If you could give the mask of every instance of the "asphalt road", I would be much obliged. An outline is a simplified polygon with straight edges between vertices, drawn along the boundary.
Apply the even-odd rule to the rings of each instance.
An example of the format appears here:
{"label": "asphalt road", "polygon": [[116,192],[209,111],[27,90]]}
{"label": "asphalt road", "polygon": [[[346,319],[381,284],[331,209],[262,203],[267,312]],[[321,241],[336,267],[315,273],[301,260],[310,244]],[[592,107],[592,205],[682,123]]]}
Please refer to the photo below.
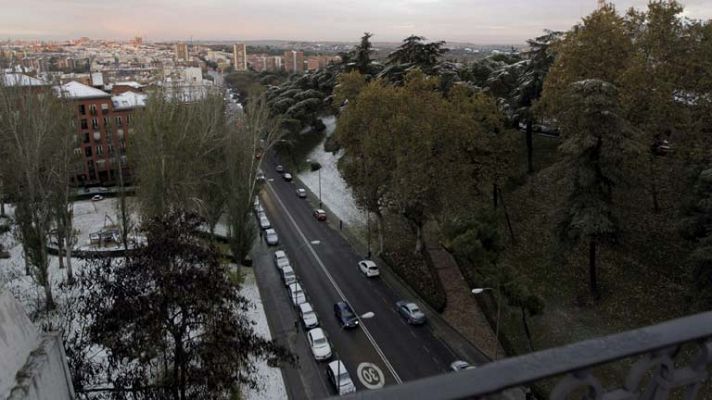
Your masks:
{"label": "asphalt road", "polygon": [[[396,311],[395,302],[407,298],[378,278],[365,278],[358,269],[357,262],[362,259],[342,236],[327,224],[316,220],[312,215],[313,209],[308,200],[298,198],[295,192],[297,185],[285,181],[275,170],[273,164],[266,159],[262,166],[269,180],[261,192],[261,200],[268,216],[280,239],[280,246],[269,248],[262,242],[256,249],[255,270],[272,331],[300,356],[299,369],[285,369],[285,376],[291,397],[320,398],[336,394],[326,380],[325,371],[326,362],[317,363],[308,351],[304,330],[300,327],[298,334],[292,331],[297,315],[291,306],[289,296],[272,261],[273,250],[285,248],[310,303],[314,306],[322,328],[327,332],[335,357],[344,362],[358,390],[367,389],[357,375],[357,367],[362,363],[372,363],[382,370],[386,385],[394,384],[447,372],[452,361],[460,358],[442,341],[434,335],[429,324],[414,327],[407,324]],[[359,315],[369,312],[376,313],[373,318],[362,320],[359,328],[348,330],[341,329],[333,315],[333,304],[345,299]]]}

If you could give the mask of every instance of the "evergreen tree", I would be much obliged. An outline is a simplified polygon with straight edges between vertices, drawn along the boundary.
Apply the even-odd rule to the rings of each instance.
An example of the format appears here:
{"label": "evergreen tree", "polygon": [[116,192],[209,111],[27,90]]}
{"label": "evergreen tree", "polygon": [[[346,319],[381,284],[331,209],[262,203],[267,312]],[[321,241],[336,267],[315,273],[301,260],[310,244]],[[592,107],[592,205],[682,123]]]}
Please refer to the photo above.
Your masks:
{"label": "evergreen tree", "polygon": [[370,40],[373,34],[365,32],[361,39],[360,44],[354,49],[357,69],[360,73],[364,75],[369,74],[369,67],[371,62],[372,46]]}
{"label": "evergreen tree", "polygon": [[688,260],[691,267],[691,276],[696,290],[696,300],[698,306],[703,309],[709,309],[712,305],[712,168],[703,170],[699,175],[694,188],[694,199],[685,211],[686,217],[684,221],[684,227],[683,236],[694,243],[695,248]]}

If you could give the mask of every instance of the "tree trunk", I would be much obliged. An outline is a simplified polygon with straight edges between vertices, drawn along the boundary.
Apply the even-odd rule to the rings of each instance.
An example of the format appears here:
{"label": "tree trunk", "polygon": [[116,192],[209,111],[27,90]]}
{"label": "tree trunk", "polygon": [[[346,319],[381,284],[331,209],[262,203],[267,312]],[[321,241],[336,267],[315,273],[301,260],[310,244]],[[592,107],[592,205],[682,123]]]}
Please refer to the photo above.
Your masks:
{"label": "tree trunk", "polygon": [[418,223],[415,224],[416,232],[416,244],[414,254],[422,254],[424,245],[423,244],[423,233],[422,224]]}
{"label": "tree trunk", "polygon": [[530,175],[534,172],[533,161],[533,124],[531,119],[528,119],[526,123],[526,132],[525,137],[526,135],[527,159],[527,170]]}
{"label": "tree trunk", "polygon": [[526,309],[525,311],[525,307],[521,306],[520,306],[522,321],[523,326],[527,340],[527,344],[528,346],[529,352],[533,352],[534,350],[532,338],[528,323]]}
{"label": "tree trunk", "polygon": [[499,189],[499,198],[500,198],[504,213],[511,239],[513,243],[517,243],[514,235],[513,228],[511,222],[510,216],[509,216],[501,189]]}
{"label": "tree trunk", "polygon": [[595,240],[591,239],[589,243],[589,266],[590,288],[591,294],[594,300],[598,300],[600,297],[598,290],[597,280],[596,265],[596,255],[597,245]]}
{"label": "tree trunk", "polygon": [[44,284],[44,289],[46,298],[45,300],[46,310],[49,311],[53,310],[56,306],[53,297],[51,285],[51,280],[49,276],[49,274],[47,274],[47,281],[45,285]]}
{"label": "tree trunk", "polygon": [[65,251],[67,271],[67,281],[69,284],[73,284],[74,280],[72,264],[71,255],[72,257],[72,247],[71,240],[69,240],[65,239]]}
{"label": "tree trunk", "polygon": [[6,217],[5,205],[4,200],[3,201],[1,194],[0,196],[0,216],[5,217]]}
{"label": "tree trunk", "polygon": [[58,226],[57,231],[57,247],[58,255],[59,269],[64,269],[64,250],[63,252],[65,239],[64,237],[63,228],[64,227]]}
{"label": "tree trunk", "polygon": [[498,187],[497,183],[493,183],[493,190],[492,192],[493,204],[495,211],[498,207]]}
{"label": "tree trunk", "polygon": [[651,188],[651,192],[653,203],[653,210],[655,214],[659,214],[660,210],[658,195],[658,190],[657,186],[656,175],[654,165],[654,156],[651,156],[650,165]]}
{"label": "tree trunk", "polygon": [[384,231],[383,233],[384,227],[384,220],[383,216],[379,211],[375,214],[377,215],[378,227],[378,234],[379,248],[378,253],[379,255],[383,253],[384,251]]}

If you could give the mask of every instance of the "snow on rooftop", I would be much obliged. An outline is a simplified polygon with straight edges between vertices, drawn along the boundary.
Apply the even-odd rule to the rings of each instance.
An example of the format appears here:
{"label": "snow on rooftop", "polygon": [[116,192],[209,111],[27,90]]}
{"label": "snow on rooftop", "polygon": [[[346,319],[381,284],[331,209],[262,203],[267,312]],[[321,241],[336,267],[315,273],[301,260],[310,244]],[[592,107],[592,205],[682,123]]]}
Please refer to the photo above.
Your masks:
{"label": "snow on rooftop", "polygon": [[81,83],[74,81],[70,81],[63,85],[61,85],[61,89],[55,87],[56,92],[60,92],[65,96],[71,98],[94,98],[109,97],[110,95],[103,91]]}
{"label": "snow on rooftop", "polygon": [[135,81],[125,81],[123,82],[116,82],[112,85],[115,86],[128,86],[137,89],[144,87],[144,85],[142,85],[139,83]]}
{"label": "snow on rooftop", "polygon": [[130,109],[138,107],[145,107],[148,95],[141,93],[137,93],[128,91],[118,95],[112,96],[112,100],[113,104],[115,110]]}
{"label": "snow on rooftop", "polygon": [[28,76],[23,74],[17,73],[9,73],[3,75],[3,85],[8,86],[43,86],[48,85],[48,83],[39,79]]}

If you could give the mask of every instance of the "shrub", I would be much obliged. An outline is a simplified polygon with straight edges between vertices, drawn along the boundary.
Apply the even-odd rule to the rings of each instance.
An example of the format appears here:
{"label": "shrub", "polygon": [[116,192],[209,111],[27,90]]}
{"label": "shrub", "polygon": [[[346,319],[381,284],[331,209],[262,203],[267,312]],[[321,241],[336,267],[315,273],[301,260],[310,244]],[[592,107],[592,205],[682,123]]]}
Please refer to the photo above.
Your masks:
{"label": "shrub", "polygon": [[320,168],[321,170],[321,165],[319,162],[313,161],[311,162],[310,163],[310,167],[311,171],[318,171]]}
{"label": "shrub", "polygon": [[380,256],[389,266],[433,308],[438,312],[444,311],[447,302],[446,295],[438,276],[435,272],[428,264],[425,258],[421,256],[416,256],[409,252],[386,251]]}

